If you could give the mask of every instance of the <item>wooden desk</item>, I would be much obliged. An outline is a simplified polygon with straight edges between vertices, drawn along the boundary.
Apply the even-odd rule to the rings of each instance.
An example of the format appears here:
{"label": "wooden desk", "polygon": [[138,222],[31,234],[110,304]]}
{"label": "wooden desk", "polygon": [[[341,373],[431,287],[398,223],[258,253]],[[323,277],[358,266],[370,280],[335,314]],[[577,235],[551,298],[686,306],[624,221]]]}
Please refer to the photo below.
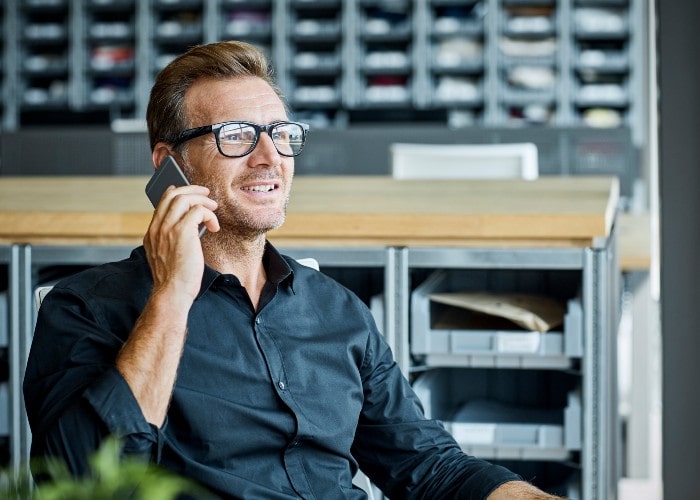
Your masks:
{"label": "wooden desk", "polygon": [[651,264],[651,224],[649,214],[645,213],[639,214],[623,213],[618,215],[618,251],[620,264],[620,268],[624,271],[648,271]]}
{"label": "wooden desk", "polygon": [[[595,246],[597,241],[608,236],[613,225],[619,194],[617,179],[608,177],[580,177],[574,182],[564,177],[546,177],[533,181],[511,180],[487,181],[451,181],[397,180],[386,177],[297,177],[294,184],[286,222],[281,229],[270,234],[271,239],[280,246],[491,246],[578,247]],[[0,243],[96,245],[139,245],[151,217],[152,209],[144,193],[146,177],[0,177]]]}

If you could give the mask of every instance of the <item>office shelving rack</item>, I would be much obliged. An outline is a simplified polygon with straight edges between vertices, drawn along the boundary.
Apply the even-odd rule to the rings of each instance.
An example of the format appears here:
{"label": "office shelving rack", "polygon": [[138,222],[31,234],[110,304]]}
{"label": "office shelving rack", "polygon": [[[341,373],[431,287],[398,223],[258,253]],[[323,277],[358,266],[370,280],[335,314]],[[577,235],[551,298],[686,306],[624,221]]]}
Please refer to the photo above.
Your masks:
{"label": "office shelving rack", "polygon": [[66,109],[69,102],[71,71],[73,67],[70,63],[72,50],[76,47],[72,25],[72,11],[67,0],[45,1],[33,0],[22,3],[18,12],[19,22],[19,56],[16,67],[19,74],[18,97],[22,108],[37,111]]}
{"label": "office shelving rack", "polygon": [[488,80],[486,73],[486,27],[484,21],[484,5],[479,3],[438,2],[434,1],[427,6],[425,18],[428,20],[426,29],[427,51],[427,83],[430,90],[427,94],[426,105],[438,107],[443,106],[460,110],[472,121],[486,108],[485,99]]}
{"label": "office shelving rack", "polygon": [[[443,421],[465,451],[507,466],[548,491],[574,499],[613,498],[610,489],[616,471],[615,444],[608,433],[615,424],[610,412],[616,396],[604,380],[611,375],[611,356],[614,348],[606,338],[594,334],[594,330],[611,328],[604,323],[618,314],[610,308],[614,302],[589,294],[599,276],[614,277],[611,264],[597,251],[532,249],[470,251],[408,248],[405,275],[411,295],[409,330],[403,361],[429,416]],[[431,292],[464,291],[548,294],[568,304],[564,325],[553,332],[539,333],[500,326],[493,330],[483,330],[466,320],[458,330],[431,329],[440,315],[434,306],[427,306]],[[597,460],[600,453],[609,455],[603,468]],[[593,310],[603,314],[594,318]],[[439,337],[449,332],[452,338]]]}
{"label": "office shelving rack", "polygon": [[281,84],[285,89],[291,106],[302,119],[317,117],[315,121],[332,120],[337,110],[344,107],[343,97],[346,92],[346,73],[350,70],[344,62],[347,58],[348,21],[344,17],[343,4],[339,1],[327,1],[318,3],[303,1],[291,1],[281,23],[284,27],[285,37],[281,49],[276,53],[281,71]]}
{"label": "office shelving rack", "polygon": [[411,2],[380,3],[361,1],[357,4],[355,13],[357,20],[355,27],[356,36],[355,47],[356,54],[353,77],[356,94],[356,106],[363,108],[399,107],[409,107],[414,103],[420,83],[417,72],[421,30],[418,21],[417,5]]}
{"label": "office shelving rack", "polygon": [[281,86],[297,114],[321,126],[345,126],[354,111],[378,120],[398,109],[409,119],[412,112],[440,112],[451,125],[630,126],[639,144],[644,100],[644,3],[625,0],[295,0],[280,2],[261,0],[10,0],[3,2],[3,128],[10,131],[22,126],[25,113],[48,111],[83,113],[102,110],[111,118],[143,118],[150,87],[156,72],[190,44],[233,38],[250,41],[264,47],[275,64]]}
{"label": "office shelving rack", "polygon": [[78,67],[84,69],[84,74],[77,77],[83,87],[78,93],[77,98],[82,100],[81,105],[84,109],[97,109],[113,106],[123,109],[127,112],[133,112],[137,85],[136,70],[136,32],[138,27],[134,20],[133,0],[124,0],[112,2],[103,2],[93,0],[86,3],[77,22],[84,24],[78,32],[84,37],[82,44],[85,50],[78,51],[80,60]]}

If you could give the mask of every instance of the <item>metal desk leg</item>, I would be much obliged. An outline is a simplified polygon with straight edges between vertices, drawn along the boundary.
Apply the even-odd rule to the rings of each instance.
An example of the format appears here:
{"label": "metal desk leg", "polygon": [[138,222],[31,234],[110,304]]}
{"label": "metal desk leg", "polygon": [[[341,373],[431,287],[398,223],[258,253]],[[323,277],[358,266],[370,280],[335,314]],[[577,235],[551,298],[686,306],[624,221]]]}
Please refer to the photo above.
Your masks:
{"label": "metal desk leg", "polygon": [[408,377],[410,360],[408,326],[409,328],[409,301],[408,252],[406,248],[399,248],[389,247],[387,251],[387,261],[385,267],[385,276],[384,311],[385,335],[394,355],[396,361],[404,375]]}
{"label": "metal desk leg", "polygon": [[617,387],[617,328],[619,304],[619,271],[617,267],[614,236],[606,249],[587,249],[583,276],[584,324],[585,335],[583,377],[584,407],[584,446],[582,452],[583,480],[583,499],[588,500],[611,500],[616,498],[620,465],[619,427]]}

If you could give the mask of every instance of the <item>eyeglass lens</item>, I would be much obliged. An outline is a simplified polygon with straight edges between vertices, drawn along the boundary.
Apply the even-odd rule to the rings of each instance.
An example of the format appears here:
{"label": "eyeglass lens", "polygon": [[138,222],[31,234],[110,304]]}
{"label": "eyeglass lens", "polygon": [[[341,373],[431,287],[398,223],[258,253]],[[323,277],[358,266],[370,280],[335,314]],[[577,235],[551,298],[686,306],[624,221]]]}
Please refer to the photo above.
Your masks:
{"label": "eyeglass lens", "polygon": [[[259,130],[252,125],[241,123],[230,123],[221,127],[218,134],[219,144],[222,154],[229,156],[242,156],[249,153],[257,142]],[[280,123],[268,128],[268,132],[278,152],[286,156],[296,156],[304,146],[304,132],[303,127],[295,123]]]}

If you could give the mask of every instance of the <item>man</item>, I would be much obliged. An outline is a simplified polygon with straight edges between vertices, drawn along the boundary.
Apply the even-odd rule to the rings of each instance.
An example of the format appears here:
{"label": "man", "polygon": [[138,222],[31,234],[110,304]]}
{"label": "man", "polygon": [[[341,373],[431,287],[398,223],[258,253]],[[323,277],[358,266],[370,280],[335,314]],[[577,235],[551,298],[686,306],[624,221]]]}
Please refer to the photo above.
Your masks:
{"label": "man", "polygon": [[[60,282],[44,301],[40,311],[24,384],[26,405],[33,433],[32,455],[61,456],[76,475],[85,471],[87,459],[108,434],[122,438],[125,453],[142,455],[182,475],[193,478],[221,496],[252,498],[364,498],[364,493],[351,485],[358,466],[391,498],[551,498],[504,469],[466,455],[438,423],[424,419],[419,402],[399,370],[364,304],[336,282],[281,255],[266,240],[266,233],[283,224],[294,171],[294,156],[302,151],[307,127],[290,122],[264,55],[246,43],[222,42],[192,48],[159,73],[152,91],[147,116],[154,166],[172,154],[183,168],[192,185],[167,190],[157,206],[142,246],[124,261],[100,266]],[[199,239],[200,224],[208,231]]]}

